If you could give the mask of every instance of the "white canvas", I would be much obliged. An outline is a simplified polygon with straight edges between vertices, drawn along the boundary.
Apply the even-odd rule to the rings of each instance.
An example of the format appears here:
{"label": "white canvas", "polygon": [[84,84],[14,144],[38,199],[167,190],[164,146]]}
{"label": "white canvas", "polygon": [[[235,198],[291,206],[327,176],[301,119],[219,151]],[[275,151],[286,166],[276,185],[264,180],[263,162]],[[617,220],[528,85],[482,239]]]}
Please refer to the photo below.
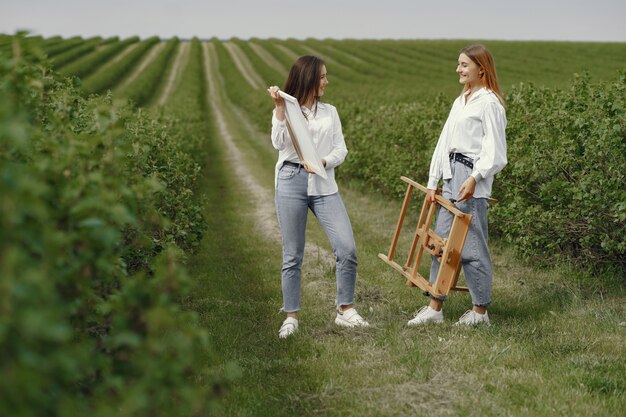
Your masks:
{"label": "white canvas", "polygon": [[316,150],[309,133],[306,120],[301,110],[301,107],[296,98],[282,91],[279,91],[280,96],[284,99],[285,103],[287,123],[289,129],[293,144],[299,157],[301,162],[306,162],[309,167],[318,175],[327,180],[327,175],[321,159]]}

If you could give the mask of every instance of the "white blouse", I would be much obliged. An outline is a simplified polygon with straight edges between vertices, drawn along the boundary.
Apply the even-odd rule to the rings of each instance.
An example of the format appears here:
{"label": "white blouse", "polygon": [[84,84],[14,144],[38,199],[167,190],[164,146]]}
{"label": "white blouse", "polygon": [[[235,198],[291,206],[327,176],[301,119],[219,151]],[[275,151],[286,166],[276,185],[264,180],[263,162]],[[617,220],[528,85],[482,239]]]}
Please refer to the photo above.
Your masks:
{"label": "white blouse", "polygon": [[474,160],[472,175],[477,182],[474,194],[475,198],[490,198],[494,176],[507,165],[507,150],[505,130],[507,121],[504,108],[494,93],[486,88],[481,88],[472,95],[470,99],[466,102],[468,91],[455,100],[447,120],[442,130],[430,164],[429,179],[427,188],[436,190],[440,177],[446,180],[452,178],[449,153],[461,153]]}
{"label": "white blouse", "polygon": [[[305,107],[301,107],[307,118],[309,131],[314,145],[321,159],[326,161],[326,171],[328,179],[324,179],[317,174],[309,174],[307,192],[308,196],[329,195],[338,192],[338,187],[335,180],[334,168],[343,162],[348,152],[342,131],[342,126],[336,108],[330,104],[319,102],[315,113],[315,106],[311,112]],[[279,151],[278,159],[275,169],[275,187],[277,184],[278,171],[286,160],[291,162],[300,163],[297,153],[293,145],[284,121],[279,121],[273,112],[271,138],[274,148]]]}

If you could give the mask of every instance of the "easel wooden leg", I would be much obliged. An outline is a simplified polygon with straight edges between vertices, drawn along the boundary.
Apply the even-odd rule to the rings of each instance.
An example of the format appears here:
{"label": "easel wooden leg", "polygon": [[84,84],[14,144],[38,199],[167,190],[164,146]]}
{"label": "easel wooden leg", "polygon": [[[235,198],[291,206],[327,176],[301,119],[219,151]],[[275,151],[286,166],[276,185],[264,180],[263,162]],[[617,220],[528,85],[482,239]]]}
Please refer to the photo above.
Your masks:
{"label": "easel wooden leg", "polygon": [[407,211],[409,206],[413,188],[409,183],[405,196],[396,228],[394,233],[389,251],[387,257],[388,261],[392,261],[395,254],[395,252],[404,220]]}
{"label": "easel wooden leg", "polygon": [[[418,187],[421,191],[428,192],[425,187],[406,177],[400,178],[408,184],[401,210],[388,254],[378,254],[380,258],[399,272],[407,279],[407,285],[416,286],[438,297],[444,297],[452,290],[467,291],[467,288],[456,287],[461,265],[461,254],[471,221],[472,216],[462,212],[450,201],[442,197],[439,193],[435,195],[435,203],[431,202],[426,195],[424,199],[413,239],[405,265],[403,266],[393,260],[402,228],[408,209],[413,189]],[[445,208],[453,214],[454,218],[449,236],[445,239],[438,235],[431,229],[437,205]],[[431,285],[418,271],[424,251],[440,258],[441,265],[435,283]]]}

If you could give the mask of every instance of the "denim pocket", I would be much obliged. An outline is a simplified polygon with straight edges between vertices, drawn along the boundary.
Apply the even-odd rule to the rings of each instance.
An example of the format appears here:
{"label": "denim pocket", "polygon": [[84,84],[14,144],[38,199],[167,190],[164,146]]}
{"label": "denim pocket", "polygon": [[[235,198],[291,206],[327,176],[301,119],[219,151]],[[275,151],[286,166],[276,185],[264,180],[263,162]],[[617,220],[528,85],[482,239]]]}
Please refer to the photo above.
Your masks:
{"label": "denim pocket", "polygon": [[292,166],[286,165],[284,165],[279,171],[278,175],[278,179],[283,180],[287,180],[293,178],[296,174],[298,170],[298,168]]}

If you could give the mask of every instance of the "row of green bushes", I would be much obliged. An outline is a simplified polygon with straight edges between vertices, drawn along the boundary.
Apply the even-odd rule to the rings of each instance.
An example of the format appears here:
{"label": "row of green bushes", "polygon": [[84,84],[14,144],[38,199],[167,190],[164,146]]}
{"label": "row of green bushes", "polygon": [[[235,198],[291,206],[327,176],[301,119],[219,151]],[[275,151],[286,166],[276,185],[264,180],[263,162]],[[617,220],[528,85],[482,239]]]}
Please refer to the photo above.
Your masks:
{"label": "row of green bushes", "polygon": [[[506,98],[508,123],[507,134],[509,164],[494,182],[494,197],[500,201],[493,209],[490,218],[494,232],[514,244],[520,253],[545,264],[558,261],[572,261],[581,266],[599,270],[613,270],[623,274],[626,267],[626,120],[626,73],[621,73],[618,79],[608,82],[591,83],[587,75],[575,77],[570,88],[564,90],[535,87],[531,84],[522,84],[510,90]],[[398,178],[405,174],[422,183],[426,182],[430,159],[451,104],[441,96],[429,103],[419,102],[377,106],[352,102],[338,103],[351,153],[340,169],[341,175],[361,180],[379,192],[396,197],[402,196],[406,186]]]}
{"label": "row of green bushes", "polygon": [[22,60],[29,53],[18,53],[12,58],[0,55],[0,249],[0,408],[15,416],[107,416],[208,415],[224,385],[224,380],[211,366],[211,346],[194,313],[182,311],[179,302],[189,289],[189,280],[180,262],[201,238],[206,226],[193,193],[200,167],[190,154],[202,154],[202,149],[189,149],[185,137],[166,128],[164,124],[131,107],[113,108],[110,97],[83,98],[73,81],[57,82],[45,67]]}
{"label": "row of green bushes", "polygon": [[90,53],[82,56],[73,62],[62,67],[59,71],[61,74],[74,76],[82,78],[96,71],[98,67],[104,65],[117,54],[133,43],[139,42],[139,38],[135,36],[121,41],[117,41],[106,44]]}
{"label": "row of green bushes", "polygon": [[82,37],[76,36],[65,40],[61,39],[61,42],[55,43],[51,45],[42,45],[42,47],[49,57],[52,57],[67,51],[79,45],[80,45],[86,41]]}
{"label": "row of green bushes", "polygon": [[70,64],[76,60],[81,58],[95,50],[99,45],[118,41],[118,37],[112,37],[104,40],[100,37],[95,37],[83,41],[79,39],[72,43],[72,47],[56,55],[52,56],[48,52],[48,56],[51,56],[51,62],[55,70],[58,70]]}
{"label": "row of green bushes", "polygon": [[141,106],[147,105],[155,96],[161,86],[168,68],[171,67],[172,59],[176,50],[180,43],[179,39],[175,37],[168,41],[151,63],[143,70],[141,76],[132,81],[123,91],[119,91],[119,94],[132,100],[136,105]]}
{"label": "row of green bushes", "polygon": [[549,263],[556,259],[571,259],[580,264],[595,269],[611,269],[623,274],[626,269],[626,73],[622,72],[616,80],[610,82],[592,83],[587,75],[577,76],[568,90],[558,90],[522,85],[513,89],[507,96],[509,165],[497,179],[496,195],[501,201],[493,210],[492,220],[496,230],[515,245],[522,254],[538,259],[542,263]]}
{"label": "row of green bushes", "polygon": [[116,85],[120,80],[129,75],[129,72],[134,68],[150,49],[156,45],[160,40],[156,35],[141,42],[132,50],[122,57],[116,62],[107,67],[105,71],[103,68],[83,81],[83,88],[86,93],[100,93]]}
{"label": "row of green bushes", "polygon": [[[41,46],[42,48],[45,47],[49,48],[54,45],[62,42],[62,38],[59,36],[44,39],[40,36],[31,36],[23,41],[27,43],[37,44]],[[0,34],[0,52],[6,55],[12,55],[13,40],[13,36],[6,35],[4,34]]]}
{"label": "row of green bushes", "polygon": [[430,103],[420,102],[389,104],[373,107],[366,103],[347,102],[338,104],[344,129],[344,134],[348,142],[349,156],[339,169],[340,175],[346,176],[362,180],[373,189],[386,195],[397,197],[403,196],[407,185],[399,179],[401,175],[408,176],[423,184],[427,182],[430,161],[435,144],[448,113],[450,104],[443,96],[439,96]]}

